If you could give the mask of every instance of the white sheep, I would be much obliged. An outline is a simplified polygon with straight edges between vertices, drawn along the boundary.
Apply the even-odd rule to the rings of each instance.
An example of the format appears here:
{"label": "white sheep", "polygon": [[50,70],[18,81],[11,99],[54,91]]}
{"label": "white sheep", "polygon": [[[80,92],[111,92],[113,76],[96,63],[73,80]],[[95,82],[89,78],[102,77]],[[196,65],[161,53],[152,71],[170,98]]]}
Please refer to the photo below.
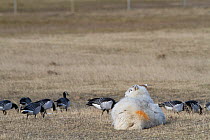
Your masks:
{"label": "white sheep", "polygon": [[131,87],[125,92],[125,97],[120,100],[114,107],[112,110],[111,114],[113,121],[114,128],[118,130],[124,130],[141,129],[148,128],[159,125],[163,124],[166,122],[165,117],[162,111],[158,105],[159,104],[154,104],[154,103],[149,94],[147,90],[147,85],[135,85]]}

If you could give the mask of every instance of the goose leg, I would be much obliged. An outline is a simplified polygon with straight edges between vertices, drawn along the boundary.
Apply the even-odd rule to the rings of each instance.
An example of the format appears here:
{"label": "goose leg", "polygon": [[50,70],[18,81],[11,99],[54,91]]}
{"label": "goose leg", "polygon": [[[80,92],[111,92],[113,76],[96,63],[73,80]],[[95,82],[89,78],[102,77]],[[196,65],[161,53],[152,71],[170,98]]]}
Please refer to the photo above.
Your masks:
{"label": "goose leg", "polygon": [[102,117],[104,110],[102,110],[102,112],[100,116],[100,123],[102,121]]}
{"label": "goose leg", "polygon": [[42,115],[43,119],[45,116],[46,113],[47,115],[46,109]]}
{"label": "goose leg", "polygon": [[3,114],[6,115],[8,113],[4,110],[3,109]]}
{"label": "goose leg", "polygon": [[28,116],[29,116],[27,113],[27,118],[28,120]]}
{"label": "goose leg", "polygon": [[101,116],[102,116],[105,110],[103,110]]}
{"label": "goose leg", "polygon": [[43,111],[45,112],[41,112],[41,115],[44,119],[45,114],[47,114],[46,110]]}
{"label": "goose leg", "polygon": [[199,105],[200,110],[199,112],[200,116],[203,112],[202,111],[202,107]]}
{"label": "goose leg", "polygon": [[20,113],[23,108],[22,104],[21,106],[20,104],[20,106],[19,111]]}

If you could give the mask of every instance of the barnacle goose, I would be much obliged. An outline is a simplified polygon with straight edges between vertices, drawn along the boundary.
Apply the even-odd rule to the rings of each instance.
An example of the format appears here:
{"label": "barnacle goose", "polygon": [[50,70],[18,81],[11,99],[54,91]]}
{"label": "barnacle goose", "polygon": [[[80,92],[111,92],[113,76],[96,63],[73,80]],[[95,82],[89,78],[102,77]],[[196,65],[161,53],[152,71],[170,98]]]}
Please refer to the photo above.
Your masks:
{"label": "barnacle goose", "polygon": [[192,112],[193,113],[197,113],[202,114],[202,108],[198,102],[194,100],[188,100],[190,101],[185,101],[184,104],[184,110],[189,113]]}
{"label": "barnacle goose", "polygon": [[210,111],[210,102],[209,102],[205,104],[204,107],[207,111]]}
{"label": "barnacle goose", "polygon": [[57,110],[56,109],[54,102],[50,99],[44,99],[34,102],[36,103],[40,103],[40,104],[44,109],[44,111],[45,109],[44,114],[47,114],[46,110],[52,108],[53,108],[53,111]]}
{"label": "barnacle goose", "polygon": [[21,110],[22,115],[23,114],[27,114],[27,118],[28,120],[28,116],[31,115],[35,115],[35,119],[36,117],[36,115],[40,112],[42,115],[44,119],[44,111],[45,111],[43,107],[42,107],[40,103],[31,103],[29,104],[22,109],[24,110]]}
{"label": "barnacle goose", "polygon": [[68,92],[64,91],[63,94],[63,98],[60,98],[56,101],[54,102],[57,102],[57,108],[58,106],[61,110],[61,112],[63,108],[64,109],[67,111],[67,110],[70,105],[70,101],[67,97],[66,99],[66,95],[68,95]]}
{"label": "barnacle goose", "polygon": [[30,103],[33,101],[28,97],[22,97],[20,100],[20,110],[21,110]]}
{"label": "barnacle goose", "polygon": [[[182,104],[182,102],[177,100],[172,101],[164,102],[159,104],[158,103],[159,107],[163,107],[167,110],[174,110],[176,107],[176,105],[181,104]],[[175,106],[175,107],[174,108],[174,106]],[[180,112],[180,111],[179,110],[179,112]]]}
{"label": "barnacle goose", "polygon": [[109,109],[110,111],[114,106],[116,103],[116,101],[114,99],[110,98],[92,98],[94,99],[89,99],[87,104],[85,105],[92,106],[93,106],[97,108],[98,109],[102,110],[102,114],[100,115],[103,115],[104,111],[107,111],[107,115],[109,113]]}
{"label": "barnacle goose", "polygon": [[18,110],[18,106],[14,103],[13,103],[9,100],[4,100],[0,101],[0,110],[2,110],[4,115],[8,114],[7,113],[6,110],[9,110],[15,108],[17,110]]}

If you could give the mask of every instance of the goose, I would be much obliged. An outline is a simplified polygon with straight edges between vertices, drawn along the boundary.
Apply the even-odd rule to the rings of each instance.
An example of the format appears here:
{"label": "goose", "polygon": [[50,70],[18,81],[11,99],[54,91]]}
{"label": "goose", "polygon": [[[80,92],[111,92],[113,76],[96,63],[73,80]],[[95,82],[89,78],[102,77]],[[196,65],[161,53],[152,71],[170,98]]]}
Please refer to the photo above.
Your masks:
{"label": "goose", "polygon": [[52,108],[53,108],[53,111],[57,110],[56,109],[54,102],[50,99],[43,99],[38,101],[34,102],[37,103],[38,103],[43,107],[45,111],[44,110],[44,114],[47,114],[46,110]]}
{"label": "goose", "polygon": [[28,97],[22,97],[20,100],[20,110],[21,110],[30,103],[33,101]]}
{"label": "goose", "polygon": [[21,110],[22,115],[23,114],[27,114],[27,118],[28,120],[28,116],[31,115],[35,115],[35,119],[36,117],[36,115],[40,112],[42,115],[44,119],[44,111],[45,111],[43,107],[42,107],[40,103],[31,103],[29,104],[22,109],[24,110]]}
{"label": "goose", "polygon": [[210,111],[210,102],[209,102],[205,104],[204,107],[207,111]]}
{"label": "goose", "polygon": [[175,100],[173,101],[164,102],[159,104],[158,103],[159,107],[163,107],[167,110],[172,110],[177,109],[178,106],[174,107],[175,105],[183,103],[181,101]]}
{"label": "goose", "polygon": [[189,113],[192,112],[193,113],[197,113],[202,114],[202,108],[198,102],[194,100],[188,100],[190,101],[185,101],[184,104],[184,110]]}
{"label": "goose", "polygon": [[94,99],[89,99],[87,104],[85,105],[92,106],[93,106],[97,108],[98,109],[102,110],[102,114],[100,115],[103,115],[104,111],[107,111],[107,115],[109,113],[109,109],[110,111],[114,106],[116,103],[116,101],[114,99],[110,98],[92,98]]}
{"label": "goose", "polygon": [[2,110],[4,115],[8,114],[7,113],[6,110],[9,110],[15,108],[17,110],[18,110],[18,106],[14,103],[13,103],[9,100],[4,100],[0,101],[0,110]]}
{"label": "goose", "polygon": [[63,108],[64,109],[67,111],[69,106],[70,106],[70,101],[67,97],[66,99],[66,95],[68,95],[68,92],[64,91],[63,94],[63,98],[60,98],[56,101],[54,102],[57,102],[57,108],[58,106],[61,110],[61,112]]}

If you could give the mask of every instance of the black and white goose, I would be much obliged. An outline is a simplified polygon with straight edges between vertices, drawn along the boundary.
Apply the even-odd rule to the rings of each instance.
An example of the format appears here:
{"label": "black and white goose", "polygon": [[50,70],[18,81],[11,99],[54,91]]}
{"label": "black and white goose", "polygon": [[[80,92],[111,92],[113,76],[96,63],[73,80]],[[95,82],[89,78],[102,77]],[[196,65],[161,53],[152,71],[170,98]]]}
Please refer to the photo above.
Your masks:
{"label": "black and white goose", "polygon": [[104,111],[107,111],[107,115],[109,113],[109,109],[110,111],[114,106],[116,103],[116,101],[114,99],[110,98],[92,98],[94,99],[89,99],[87,104],[85,105],[92,106],[93,106],[97,108],[98,109],[102,110],[102,114],[100,115],[103,115]]}
{"label": "black and white goose", "polygon": [[44,109],[44,111],[45,109],[44,114],[47,114],[46,110],[49,109],[53,108],[53,111],[57,110],[56,109],[54,102],[50,99],[43,99],[38,101],[34,102],[36,103],[39,103]]}
{"label": "black and white goose", "polygon": [[14,108],[17,110],[18,110],[18,106],[14,103],[13,103],[9,100],[3,100],[1,101],[0,102],[0,110],[2,110],[4,115],[8,114],[7,113],[6,111]]}
{"label": "black and white goose", "polygon": [[55,101],[57,104],[57,108],[58,106],[61,110],[61,112],[63,108],[64,109],[67,111],[69,106],[70,106],[70,100],[65,96],[68,95],[68,92],[64,91],[66,92],[63,92],[63,98],[60,98],[56,101]]}
{"label": "black and white goose", "polygon": [[44,111],[45,111],[43,107],[42,107],[40,103],[31,103],[29,104],[22,109],[24,110],[21,110],[22,115],[23,114],[27,114],[27,118],[28,120],[28,116],[31,115],[35,115],[35,119],[36,117],[36,115],[40,112],[42,115],[44,119]]}
{"label": "black and white goose", "polygon": [[176,107],[177,105],[182,104],[182,102],[177,100],[172,101],[164,102],[159,104],[158,103],[159,107],[163,107],[167,110],[174,110],[175,109],[174,106]]}
{"label": "black and white goose", "polygon": [[30,103],[33,101],[28,97],[22,97],[20,100],[20,110],[21,110]]}
{"label": "black and white goose", "polygon": [[185,101],[184,104],[184,110],[189,113],[192,112],[193,113],[197,113],[202,114],[202,108],[198,102],[194,100],[188,100],[190,101]]}
{"label": "black and white goose", "polygon": [[210,111],[210,102],[209,102],[205,104],[204,107],[207,111]]}

